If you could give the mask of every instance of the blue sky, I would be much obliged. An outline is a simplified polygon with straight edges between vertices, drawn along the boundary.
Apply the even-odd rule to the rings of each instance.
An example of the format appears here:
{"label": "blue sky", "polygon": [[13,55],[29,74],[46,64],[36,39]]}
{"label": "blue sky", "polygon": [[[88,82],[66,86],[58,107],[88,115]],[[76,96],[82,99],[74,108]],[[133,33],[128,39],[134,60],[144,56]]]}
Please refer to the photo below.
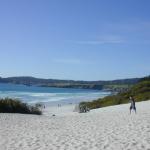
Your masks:
{"label": "blue sky", "polygon": [[83,80],[108,80],[124,78],[141,77],[150,74],[150,0],[128,0],[124,1],[120,0],[12,0],[0,0],[0,76],[4,77],[13,76],[32,76],[44,78],[66,79]]}

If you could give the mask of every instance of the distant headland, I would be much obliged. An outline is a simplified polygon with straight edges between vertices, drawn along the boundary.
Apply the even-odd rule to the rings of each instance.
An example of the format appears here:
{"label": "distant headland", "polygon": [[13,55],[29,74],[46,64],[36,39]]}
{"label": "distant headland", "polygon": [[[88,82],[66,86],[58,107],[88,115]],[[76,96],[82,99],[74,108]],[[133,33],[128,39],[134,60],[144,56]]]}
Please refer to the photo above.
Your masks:
{"label": "distant headland", "polygon": [[129,89],[132,85],[136,84],[140,79],[140,78],[122,79],[107,81],[83,81],[67,80],[49,79],[45,79],[32,77],[28,76],[22,76],[18,77],[12,77],[4,78],[0,77],[0,83],[6,83],[21,84],[29,86],[35,86],[50,87],[65,88],[69,88],[86,89],[101,90],[105,90],[116,91],[116,92]]}

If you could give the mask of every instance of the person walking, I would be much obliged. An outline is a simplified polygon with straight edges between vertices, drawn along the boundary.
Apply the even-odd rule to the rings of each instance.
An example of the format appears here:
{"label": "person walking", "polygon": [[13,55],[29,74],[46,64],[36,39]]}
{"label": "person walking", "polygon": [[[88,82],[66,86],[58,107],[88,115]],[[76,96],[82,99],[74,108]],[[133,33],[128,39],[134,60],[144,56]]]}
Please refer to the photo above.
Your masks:
{"label": "person walking", "polygon": [[134,99],[131,95],[130,98],[129,98],[131,103],[130,110],[130,115],[131,113],[132,108],[135,112],[136,114],[136,110],[135,101]]}

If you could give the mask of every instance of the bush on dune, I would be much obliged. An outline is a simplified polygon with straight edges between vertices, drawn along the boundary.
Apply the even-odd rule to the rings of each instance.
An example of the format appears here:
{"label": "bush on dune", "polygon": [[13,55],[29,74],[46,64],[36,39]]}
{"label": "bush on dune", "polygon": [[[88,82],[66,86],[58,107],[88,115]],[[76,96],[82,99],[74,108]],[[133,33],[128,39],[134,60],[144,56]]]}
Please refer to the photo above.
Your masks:
{"label": "bush on dune", "polygon": [[130,102],[129,101],[129,97],[132,96],[134,97],[136,101],[145,101],[150,99],[150,77],[146,77],[146,78],[141,79],[139,83],[138,83],[132,87],[127,92],[119,93],[116,95],[108,96],[104,98],[92,101],[93,102],[82,102],[78,105],[83,105],[83,104],[87,106],[88,108],[92,109],[104,107],[109,106],[122,104]]}
{"label": "bush on dune", "polygon": [[0,99],[0,113],[14,113],[29,114],[34,114],[41,115],[42,113],[39,109],[39,108],[34,106],[30,106],[27,104],[20,101],[16,99],[4,98],[6,99]]}

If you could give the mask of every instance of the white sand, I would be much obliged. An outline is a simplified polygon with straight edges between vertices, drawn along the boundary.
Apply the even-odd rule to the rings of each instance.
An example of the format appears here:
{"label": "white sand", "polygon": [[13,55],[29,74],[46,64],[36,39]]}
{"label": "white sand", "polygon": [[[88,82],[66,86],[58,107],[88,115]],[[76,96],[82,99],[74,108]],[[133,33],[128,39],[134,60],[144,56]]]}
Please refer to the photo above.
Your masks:
{"label": "white sand", "polygon": [[45,108],[47,109],[43,109],[43,112],[44,116],[51,116],[55,114],[57,116],[66,116],[78,114],[80,113],[74,113],[75,107],[77,105],[73,104],[69,104],[67,105],[62,105],[61,107],[51,106]]}
{"label": "white sand", "polygon": [[150,101],[137,103],[137,114],[132,113],[130,116],[129,111],[129,104],[98,109],[85,114],[71,113],[68,112],[69,115],[63,114],[60,110],[55,111],[56,115],[54,118],[50,115],[54,112],[47,113],[47,115],[40,116],[32,115],[10,114],[0,114],[0,150],[150,150]]}

